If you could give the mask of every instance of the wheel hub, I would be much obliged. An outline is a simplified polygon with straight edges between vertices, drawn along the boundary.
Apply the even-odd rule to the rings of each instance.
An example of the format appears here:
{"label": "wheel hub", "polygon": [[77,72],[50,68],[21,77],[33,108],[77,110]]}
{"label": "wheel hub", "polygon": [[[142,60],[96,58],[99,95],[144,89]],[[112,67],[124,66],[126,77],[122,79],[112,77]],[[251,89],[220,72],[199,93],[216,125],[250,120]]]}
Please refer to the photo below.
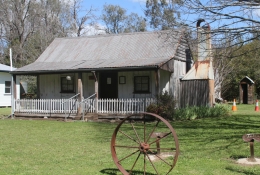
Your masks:
{"label": "wheel hub", "polygon": [[143,153],[147,153],[150,148],[150,145],[146,143],[140,143],[139,150]]}

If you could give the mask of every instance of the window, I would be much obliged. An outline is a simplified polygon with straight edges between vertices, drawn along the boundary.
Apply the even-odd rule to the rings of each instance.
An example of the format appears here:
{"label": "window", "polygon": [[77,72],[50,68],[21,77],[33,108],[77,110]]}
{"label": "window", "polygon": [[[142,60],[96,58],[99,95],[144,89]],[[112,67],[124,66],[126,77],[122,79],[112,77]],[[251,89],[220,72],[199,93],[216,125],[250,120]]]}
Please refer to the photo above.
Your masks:
{"label": "window", "polygon": [[147,76],[138,76],[134,77],[134,92],[137,93],[148,93],[149,91],[149,77]]}
{"label": "window", "polygon": [[119,84],[126,84],[126,77],[124,76],[120,76],[119,79]]}
{"label": "window", "polygon": [[11,81],[5,81],[5,93],[11,93]]}
{"label": "window", "polygon": [[70,92],[68,93],[73,92],[74,92],[74,77],[70,76],[70,79],[69,79],[66,77],[61,77],[61,92],[66,92],[64,93]]}

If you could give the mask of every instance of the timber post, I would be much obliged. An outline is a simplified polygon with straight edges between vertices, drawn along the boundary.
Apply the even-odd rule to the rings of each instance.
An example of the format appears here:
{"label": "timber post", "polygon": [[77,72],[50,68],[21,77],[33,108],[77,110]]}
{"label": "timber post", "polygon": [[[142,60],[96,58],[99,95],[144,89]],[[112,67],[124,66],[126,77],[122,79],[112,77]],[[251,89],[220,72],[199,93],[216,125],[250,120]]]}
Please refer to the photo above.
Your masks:
{"label": "timber post", "polygon": [[156,69],[158,70],[155,70],[155,87],[156,93],[157,99],[160,93],[160,69]]}
{"label": "timber post", "polygon": [[81,116],[80,115],[82,112],[82,104],[81,104],[83,96],[83,91],[82,78],[82,74],[80,71],[78,74],[78,94],[79,92],[78,98],[78,102],[80,105],[78,107],[77,112],[77,116]]}
{"label": "timber post", "polygon": [[98,85],[99,87],[98,82],[98,76],[96,72],[94,71],[92,71],[93,75],[95,79],[95,94],[96,92],[95,101],[95,111],[97,114],[98,110]]}
{"label": "timber post", "polygon": [[36,79],[37,89],[37,99],[40,99],[40,77],[41,76],[37,75],[37,81]]}
{"label": "timber post", "polygon": [[14,74],[12,74],[12,83],[11,81],[12,86],[11,93],[12,93],[12,97],[11,101],[12,105],[11,103],[12,109],[11,113],[13,114],[11,114],[13,119],[14,115],[15,109],[15,101],[17,98],[16,82],[16,75]]}
{"label": "timber post", "polygon": [[215,92],[214,89],[214,80],[211,79],[207,81],[209,81],[209,101],[210,107],[213,107],[215,103],[214,92]]}

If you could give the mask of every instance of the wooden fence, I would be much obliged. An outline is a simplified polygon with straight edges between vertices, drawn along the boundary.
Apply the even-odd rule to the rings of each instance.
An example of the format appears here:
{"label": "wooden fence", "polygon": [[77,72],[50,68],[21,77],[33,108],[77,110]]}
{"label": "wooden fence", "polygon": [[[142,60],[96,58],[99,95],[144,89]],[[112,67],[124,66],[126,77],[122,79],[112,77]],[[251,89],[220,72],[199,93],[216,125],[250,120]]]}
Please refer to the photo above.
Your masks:
{"label": "wooden fence", "polygon": [[[146,111],[146,107],[150,104],[155,102],[155,99],[151,98],[135,98],[133,99],[98,99],[97,103],[96,103],[96,99],[86,99],[81,103],[76,100],[78,99],[21,99],[15,100],[14,111],[18,113],[41,114],[63,114],[61,113],[73,114],[77,113],[77,110],[80,105],[84,112],[89,113],[96,113],[94,112],[101,113],[124,114],[137,113]],[[96,109],[96,104],[97,104],[97,108]]]}

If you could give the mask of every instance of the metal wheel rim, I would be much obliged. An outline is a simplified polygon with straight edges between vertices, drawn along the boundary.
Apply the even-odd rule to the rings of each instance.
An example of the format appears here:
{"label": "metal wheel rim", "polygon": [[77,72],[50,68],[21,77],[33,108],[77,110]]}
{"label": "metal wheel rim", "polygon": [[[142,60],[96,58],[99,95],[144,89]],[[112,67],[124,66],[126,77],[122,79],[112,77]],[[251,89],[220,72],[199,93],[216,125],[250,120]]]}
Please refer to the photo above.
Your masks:
{"label": "metal wheel rim", "polygon": [[[145,119],[145,115],[149,115],[155,117],[158,122],[162,122],[167,126],[170,131],[172,137],[173,137],[175,145],[175,153],[173,161],[171,166],[169,170],[166,174],[167,174],[172,171],[177,162],[178,157],[179,153],[179,145],[177,135],[170,123],[166,120],[160,116],[156,114],[144,112],[144,113],[133,114],[128,116],[119,123],[115,129],[112,136],[111,143],[111,152],[113,160],[118,169],[125,175],[131,174],[119,163],[119,160],[116,151],[116,138],[120,128],[125,122],[125,121],[129,119],[133,116],[144,116],[144,121]],[[144,161],[144,169],[145,169],[146,164],[145,166],[145,160]],[[146,173],[145,170],[144,170],[144,174]],[[150,134],[151,134],[150,132],[149,136],[150,138]],[[145,156],[144,154],[144,160],[145,158]],[[145,127],[145,124],[144,125]],[[149,141],[149,138],[148,139]]]}

